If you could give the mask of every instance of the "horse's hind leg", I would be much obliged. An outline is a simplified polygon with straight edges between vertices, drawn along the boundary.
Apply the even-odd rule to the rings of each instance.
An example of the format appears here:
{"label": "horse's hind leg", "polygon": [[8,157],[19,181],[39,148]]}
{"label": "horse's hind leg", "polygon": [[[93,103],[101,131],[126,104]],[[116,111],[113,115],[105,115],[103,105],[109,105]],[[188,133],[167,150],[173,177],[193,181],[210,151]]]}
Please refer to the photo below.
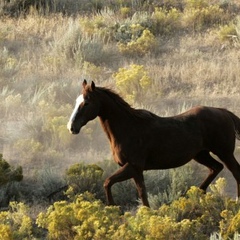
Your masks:
{"label": "horse's hind leg", "polygon": [[223,164],[222,164],[213,158],[208,151],[201,151],[194,159],[194,160],[203,165],[209,168],[210,172],[206,179],[204,181],[200,186],[200,190],[201,188],[205,193],[206,191],[206,190],[209,185],[215,178],[223,168]]}
{"label": "horse's hind leg", "polygon": [[240,194],[240,166],[239,164],[232,153],[227,155],[221,156],[219,156],[222,161],[224,162],[227,167],[231,172],[233,175],[237,183],[237,195],[239,200]]}
{"label": "horse's hind leg", "polygon": [[134,177],[134,180],[137,188],[138,194],[140,198],[141,199],[144,206],[150,207],[148,200],[147,193],[144,181],[144,178],[142,173],[141,173]]}

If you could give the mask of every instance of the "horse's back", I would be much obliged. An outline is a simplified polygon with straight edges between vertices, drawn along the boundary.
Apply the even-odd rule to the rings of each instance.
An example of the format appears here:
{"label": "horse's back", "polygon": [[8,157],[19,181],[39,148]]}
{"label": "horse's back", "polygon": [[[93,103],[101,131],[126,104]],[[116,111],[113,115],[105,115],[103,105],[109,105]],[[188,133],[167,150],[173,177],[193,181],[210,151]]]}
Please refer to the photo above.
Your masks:
{"label": "horse's back", "polygon": [[157,124],[155,129],[152,133],[151,142],[149,139],[147,144],[152,151],[148,160],[146,168],[167,168],[176,167],[184,164],[197,156],[200,152],[205,151],[212,152],[219,156],[224,154],[226,152],[233,152],[235,145],[235,132],[233,123],[229,115],[227,110],[223,109],[201,106],[197,106],[184,113],[171,117],[156,119]]}

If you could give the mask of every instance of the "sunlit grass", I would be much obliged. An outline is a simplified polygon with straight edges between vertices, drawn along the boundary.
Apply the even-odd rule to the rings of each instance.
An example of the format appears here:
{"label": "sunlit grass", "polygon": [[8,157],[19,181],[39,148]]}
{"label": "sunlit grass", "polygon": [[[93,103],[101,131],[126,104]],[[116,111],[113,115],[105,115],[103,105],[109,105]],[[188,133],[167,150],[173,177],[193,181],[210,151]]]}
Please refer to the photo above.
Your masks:
{"label": "sunlit grass", "polygon": [[[206,99],[220,98],[239,95],[240,84],[237,77],[240,75],[239,56],[236,45],[220,37],[221,26],[211,26],[208,31],[194,32],[187,30],[185,34],[178,32],[174,32],[177,28],[182,29],[184,26],[181,12],[177,9],[169,12],[162,9],[155,9],[152,15],[144,11],[135,13],[131,18],[128,14],[124,17],[119,13],[106,8],[101,14],[89,15],[64,16],[60,14],[49,14],[45,16],[33,11],[24,17],[15,18],[3,17],[0,23],[0,71],[1,99],[2,113],[6,120],[17,121],[28,125],[32,121],[43,124],[34,135],[37,140],[44,139],[43,129],[48,132],[45,125],[49,120],[49,116],[63,114],[65,119],[71,113],[70,105],[74,103],[76,97],[79,93],[82,79],[94,80],[97,85],[107,86],[117,90],[116,81],[113,77],[121,68],[128,68],[132,64],[143,66],[152,83],[141,92],[141,98],[137,99],[135,106],[143,105],[150,106],[162,115],[173,115],[185,110],[186,106],[194,105],[191,101],[195,98],[201,99],[199,103],[208,104]],[[119,43],[124,41],[132,43],[137,54],[129,55],[118,50]],[[141,40],[144,32],[148,31],[154,39],[154,46],[150,46]],[[161,33],[155,29],[159,21],[165,21],[166,30],[162,29]],[[183,99],[179,103],[169,104],[166,100],[177,97]],[[237,34],[239,20],[237,17],[230,26],[234,26]],[[121,95],[126,98],[125,93],[133,91],[130,84]],[[13,112],[17,111],[22,117],[15,120]],[[26,132],[21,132],[23,138],[32,139]],[[169,17],[170,13],[177,17],[171,22]],[[42,143],[44,147],[52,147],[46,141]],[[168,103],[162,110],[161,102]],[[90,137],[87,132],[85,139],[95,139]],[[66,149],[69,149],[70,142],[66,143]],[[126,47],[125,52],[133,50]],[[60,107],[65,110],[57,111]],[[47,110],[53,112],[48,114]]]}

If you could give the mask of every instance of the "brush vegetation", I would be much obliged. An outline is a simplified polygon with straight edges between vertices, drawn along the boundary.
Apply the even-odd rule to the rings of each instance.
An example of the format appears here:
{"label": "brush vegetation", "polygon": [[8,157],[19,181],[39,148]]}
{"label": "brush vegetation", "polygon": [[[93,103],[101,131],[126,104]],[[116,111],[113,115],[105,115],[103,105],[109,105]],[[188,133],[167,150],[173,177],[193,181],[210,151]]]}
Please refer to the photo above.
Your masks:
{"label": "brush vegetation", "polygon": [[[109,240],[111,235],[120,239],[170,239],[173,233],[179,239],[205,239],[211,235],[211,239],[224,239],[236,237],[240,226],[238,205],[214,190],[206,196],[193,187],[184,198],[180,196],[192,185],[198,185],[207,169],[191,164],[176,170],[146,172],[145,176],[151,205],[155,210],[143,208],[135,209],[138,204],[135,191],[131,181],[115,185],[113,193],[126,214],[122,215],[117,207],[104,207],[105,198],[102,188],[103,179],[117,169],[110,161],[110,153],[107,141],[97,121],[93,121],[83,128],[79,136],[71,136],[65,127],[71,113],[83,79],[92,80],[98,85],[110,87],[118,92],[135,107],[146,108],[162,116],[167,116],[179,113],[194,105],[201,104],[228,108],[240,116],[239,102],[240,84],[239,78],[240,74],[240,5],[238,1],[197,0],[133,1],[114,1],[94,0],[82,1],[68,0],[41,1],[31,0],[9,0],[0,2],[0,116],[1,120],[0,133],[0,151],[8,162],[2,162],[17,176],[11,180],[3,175],[4,183],[1,189],[2,207],[7,206],[9,201],[16,200],[10,204],[10,210],[0,214],[0,232],[4,239],[75,239],[102,239],[103,233]],[[235,195],[235,186],[231,188],[231,178],[226,188],[230,196]],[[90,190],[94,196],[83,193]],[[81,216],[89,216],[89,222]]]}

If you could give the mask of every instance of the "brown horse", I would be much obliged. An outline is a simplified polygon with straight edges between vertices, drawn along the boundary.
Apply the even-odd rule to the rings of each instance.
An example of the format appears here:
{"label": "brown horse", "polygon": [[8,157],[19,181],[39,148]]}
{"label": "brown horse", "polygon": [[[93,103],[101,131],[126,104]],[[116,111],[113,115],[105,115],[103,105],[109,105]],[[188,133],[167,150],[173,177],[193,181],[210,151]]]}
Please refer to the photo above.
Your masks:
{"label": "brown horse", "polygon": [[105,88],[95,86],[93,81],[90,86],[84,79],[82,94],[77,98],[76,105],[68,124],[69,131],[73,134],[78,134],[81,128],[89,121],[94,119],[98,116],[102,126],[109,139],[114,159],[121,167],[118,171],[105,180],[104,186],[108,204],[113,205],[114,202],[111,191],[111,186],[118,182],[133,178],[143,205],[149,206],[143,175],[143,170],[162,169],[167,169],[181,166],[193,159],[209,168],[210,172],[205,181],[201,184],[200,188],[205,191],[209,185],[223,168],[223,164],[214,159],[210,153],[211,152],[217,156],[227,167],[232,173],[237,182],[238,198],[240,194],[240,167],[233,154],[235,146],[235,138],[240,138],[240,118],[227,110],[218,108],[199,106],[179,115],[171,117],[160,117],[148,111],[139,109],[134,109],[117,94],[110,90]]}

